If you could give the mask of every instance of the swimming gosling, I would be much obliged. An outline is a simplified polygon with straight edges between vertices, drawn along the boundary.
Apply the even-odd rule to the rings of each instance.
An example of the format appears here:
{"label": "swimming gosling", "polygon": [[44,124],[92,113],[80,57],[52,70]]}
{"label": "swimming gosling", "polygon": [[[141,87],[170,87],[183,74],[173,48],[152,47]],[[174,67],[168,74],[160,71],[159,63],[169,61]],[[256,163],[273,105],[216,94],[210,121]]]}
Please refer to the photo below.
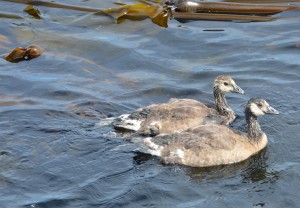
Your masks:
{"label": "swimming gosling", "polygon": [[215,106],[208,106],[201,102],[191,99],[170,99],[168,103],[155,104],[142,108],[141,108],[130,114],[124,114],[117,118],[113,123],[114,128],[120,130],[130,130],[138,132],[141,134],[153,136],[160,134],[169,134],[184,131],[194,126],[202,124],[213,123],[227,125],[233,121],[236,117],[234,112],[227,103],[225,96],[226,93],[232,92],[244,94],[244,92],[235,82],[230,76],[223,76],[225,75],[216,77],[213,83],[213,93],[215,102]]}
{"label": "swimming gosling", "polygon": [[192,128],[185,132],[167,135],[159,135],[155,137],[148,137],[144,139],[144,143],[148,149],[148,153],[161,157],[165,163],[172,163],[181,164],[194,167],[205,167],[237,163],[247,159],[261,150],[264,149],[268,142],[266,134],[262,131],[256,117],[266,114],[280,114],[264,100],[260,98],[254,98],[249,100],[245,109],[245,115],[248,128],[248,134],[236,131],[226,126],[218,125],[214,124],[202,125]]}

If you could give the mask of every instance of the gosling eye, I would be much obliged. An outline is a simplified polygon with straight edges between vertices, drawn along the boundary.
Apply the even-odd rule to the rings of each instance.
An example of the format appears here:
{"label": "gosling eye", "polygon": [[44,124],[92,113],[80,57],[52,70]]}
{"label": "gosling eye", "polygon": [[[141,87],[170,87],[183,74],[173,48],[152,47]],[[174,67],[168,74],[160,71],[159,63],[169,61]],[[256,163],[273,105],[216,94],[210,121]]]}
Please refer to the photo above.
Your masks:
{"label": "gosling eye", "polygon": [[262,107],[264,106],[260,103],[258,103],[257,106],[261,108]]}
{"label": "gosling eye", "polygon": [[224,85],[226,86],[230,85],[226,82],[224,82]]}

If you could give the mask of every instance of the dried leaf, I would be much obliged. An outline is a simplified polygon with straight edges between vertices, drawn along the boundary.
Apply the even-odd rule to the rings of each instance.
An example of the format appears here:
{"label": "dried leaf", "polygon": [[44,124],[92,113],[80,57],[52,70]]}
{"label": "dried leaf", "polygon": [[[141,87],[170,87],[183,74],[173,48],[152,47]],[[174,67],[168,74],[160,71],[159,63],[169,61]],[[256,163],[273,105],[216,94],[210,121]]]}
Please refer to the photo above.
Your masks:
{"label": "dried leaf", "polygon": [[41,14],[39,10],[35,7],[31,5],[27,6],[23,11],[24,11],[35,18],[40,19],[41,19]]}

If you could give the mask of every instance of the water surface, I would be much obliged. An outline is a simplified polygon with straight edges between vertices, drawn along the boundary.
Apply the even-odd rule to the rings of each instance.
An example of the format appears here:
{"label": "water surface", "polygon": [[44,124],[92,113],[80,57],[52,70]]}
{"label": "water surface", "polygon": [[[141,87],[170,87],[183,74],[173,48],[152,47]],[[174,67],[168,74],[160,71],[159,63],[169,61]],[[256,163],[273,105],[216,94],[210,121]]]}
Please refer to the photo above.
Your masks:
{"label": "water surface", "polygon": [[[47,52],[40,57],[27,62],[10,63],[0,58],[0,197],[1,207],[73,207],[279,207],[298,207],[300,203],[299,195],[300,179],[299,129],[300,125],[300,62],[299,11],[291,11],[275,15],[277,21],[256,23],[209,21],[198,21],[183,23],[171,20],[167,29],[158,27],[149,20],[138,22],[126,21],[118,26],[111,18],[89,13],[55,8],[39,7],[44,19],[37,20],[22,12],[26,5],[1,1],[0,11],[18,15],[23,19],[1,18],[0,31],[0,54],[6,53],[15,47],[38,44]],[[278,116],[267,116],[259,120],[269,139],[268,147],[258,155],[240,164],[211,168],[192,168],[176,165],[163,166],[159,159],[136,151],[136,146],[113,134],[113,129],[109,126],[103,127],[95,126],[101,119],[130,112],[139,107],[159,102],[164,102],[173,97],[198,99],[205,102],[213,102],[211,84],[214,78],[222,73],[232,75],[238,84],[246,91],[245,95],[228,95],[228,101],[240,117],[235,124],[235,128],[244,129],[243,107],[249,98],[261,96],[282,113]],[[97,8],[107,8],[113,6],[113,1],[84,1],[64,0],[66,4]]]}

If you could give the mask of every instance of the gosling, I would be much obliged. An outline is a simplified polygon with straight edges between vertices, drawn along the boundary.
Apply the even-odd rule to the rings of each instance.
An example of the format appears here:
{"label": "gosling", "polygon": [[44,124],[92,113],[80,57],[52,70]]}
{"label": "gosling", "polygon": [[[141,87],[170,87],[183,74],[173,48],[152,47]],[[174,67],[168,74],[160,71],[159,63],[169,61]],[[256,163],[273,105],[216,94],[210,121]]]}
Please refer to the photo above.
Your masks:
{"label": "gosling", "polygon": [[190,99],[170,99],[168,103],[155,104],[142,108],[141,108],[130,114],[124,114],[117,118],[113,123],[114,128],[118,130],[130,130],[146,136],[155,136],[159,134],[170,134],[184,131],[194,126],[211,123],[226,125],[230,124],[236,117],[235,113],[227,103],[225,96],[225,94],[231,92],[244,94],[244,92],[235,82],[230,76],[223,76],[225,75],[216,77],[213,83],[213,91],[215,106],[209,106],[196,100]]}
{"label": "gosling", "polygon": [[144,143],[150,154],[161,157],[165,163],[171,163],[181,164],[194,167],[204,167],[221,165],[237,163],[243,161],[256,154],[266,147],[268,141],[266,134],[262,131],[258,122],[257,117],[266,114],[280,114],[264,100],[260,98],[252,98],[247,104],[245,110],[245,115],[248,128],[248,134],[236,131],[226,126],[211,124],[198,126],[190,129],[185,132],[166,135],[159,135],[155,137],[148,137],[144,139]]}

